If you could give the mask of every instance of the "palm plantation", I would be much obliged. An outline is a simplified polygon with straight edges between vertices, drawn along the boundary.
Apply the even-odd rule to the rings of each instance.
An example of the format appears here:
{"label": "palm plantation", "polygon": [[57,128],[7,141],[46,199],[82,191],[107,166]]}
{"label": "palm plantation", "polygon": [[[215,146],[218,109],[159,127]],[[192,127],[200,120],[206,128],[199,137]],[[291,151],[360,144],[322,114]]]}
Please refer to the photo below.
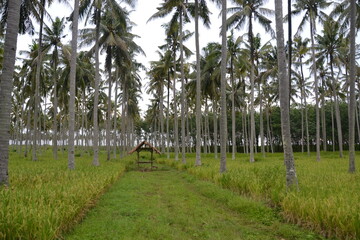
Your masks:
{"label": "palm plantation", "polygon": [[[0,2],[2,17],[0,39],[1,76],[0,82],[0,192],[5,198],[13,196],[12,184],[16,187],[30,177],[13,169],[24,165],[39,166],[45,163],[60,164],[67,158],[67,165],[46,170],[59,172],[44,175],[49,176],[66,175],[61,181],[72,181],[78,187],[87,179],[87,190],[96,188],[91,182],[105,184],[82,200],[70,200],[82,205],[67,218],[72,219],[91,199],[104,193],[110,183],[121,181],[120,172],[97,182],[97,177],[105,168],[115,172],[116,164],[121,164],[123,171],[131,169],[129,152],[144,140],[161,152],[155,155],[157,161],[188,172],[198,178],[213,182],[233,192],[267,201],[286,221],[299,224],[325,236],[343,239],[357,239],[359,230],[356,224],[358,204],[342,207],[347,200],[358,195],[344,192],[357,186],[356,153],[360,146],[359,21],[359,3],[352,0],[331,3],[325,0],[310,0],[288,1],[293,10],[288,17],[284,11],[285,1],[275,0],[273,5],[261,0],[210,1],[200,0],[176,0],[154,1],[152,10],[143,14],[148,29],[161,24],[161,36],[150,36],[138,30],[137,25],[142,24],[133,14],[140,9],[141,1],[118,1],[114,0],[74,1],[71,13],[55,16],[50,15],[53,1],[40,0],[25,4],[22,0]],[[296,33],[292,41],[286,42],[284,32],[291,18],[301,19],[292,29]],[[334,218],[323,215],[322,223],[318,215],[323,207],[332,211],[335,205],[339,206]],[[17,37],[28,33],[32,40],[17,51]],[[139,44],[143,38],[157,48],[154,53]],[[12,223],[4,227],[0,221],[0,231],[16,231],[16,224]],[[27,180],[25,184],[44,183],[39,169],[39,180]],[[216,32],[218,39],[207,39],[207,31]],[[306,188],[312,184],[318,184],[319,188],[314,192]],[[148,155],[139,152],[140,161],[146,162]],[[332,182],[333,191],[328,189],[324,182]],[[69,227],[64,225],[52,228],[63,230]],[[19,161],[33,160],[23,164],[13,163]],[[77,180],[71,178],[78,174],[83,177]],[[78,188],[76,195],[81,197],[82,191]],[[9,219],[28,219],[24,216]]]}

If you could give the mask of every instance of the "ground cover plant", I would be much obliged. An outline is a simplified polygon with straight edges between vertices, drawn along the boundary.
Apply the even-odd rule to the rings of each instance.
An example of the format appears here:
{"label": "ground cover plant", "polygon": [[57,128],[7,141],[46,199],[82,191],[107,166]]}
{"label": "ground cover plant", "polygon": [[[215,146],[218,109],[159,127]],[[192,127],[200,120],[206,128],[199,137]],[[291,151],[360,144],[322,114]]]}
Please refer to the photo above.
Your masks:
{"label": "ground cover plant", "polygon": [[59,154],[59,160],[53,160],[51,151],[46,151],[39,155],[39,161],[34,161],[21,157],[13,151],[10,156],[9,166],[10,180],[11,185],[7,188],[0,188],[0,239],[55,239],[64,231],[72,227],[81,217],[86,209],[92,205],[94,201],[104,190],[124,173],[127,164],[129,160],[119,160],[105,161],[105,155],[100,153],[100,161],[101,165],[98,168],[91,165],[91,158],[86,154],[81,157],[76,157],[76,170],[67,170],[67,154]]}
{"label": "ground cover plant", "polygon": [[89,212],[82,223],[75,227],[65,238],[69,240],[98,239],[157,239],[172,239],[176,240],[193,239],[201,240],[206,239],[233,239],[250,240],[297,239],[301,240],[308,239],[321,239],[321,237],[292,225],[283,223],[272,209],[259,202],[243,197],[227,189],[223,189],[213,183],[202,181],[191,175],[171,168],[158,165],[158,169],[151,171],[141,171],[136,167],[131,171],[125,174],[120,180],[113,184],[107,193],[101,196],[96,207]]}
{"label": "ground cover plant", "polygon": [[338,157],[338,153],[323,152],[321,161],[317,162],[315,152],[308,156],[307,154],[295,153],[296,168],[299,181],[299,191],[286,192],[283,153],[267,154],[266,159],[257,154],[255,163],[249,163],[247,155],[237,153],[236,160],[228,160],[227,164],[228,170],[223,174],[219,174],[219,160],[214,159],[213,153],[202,157],[202,167],[194,167],[195,155],[189,155],[186,165],[171,160],[167,160],[165,156],[158,158],[158,162],[167,164],[185,170],[201,179],[207,180],[238,193],[250,196],[255,199],[265,201],[278,209],[284,219],[307,227],[329,237],[336,237],[340,239],[358,239],[360,235],[360,173],[348,174],[348,158],[346,154],[343,159]]}

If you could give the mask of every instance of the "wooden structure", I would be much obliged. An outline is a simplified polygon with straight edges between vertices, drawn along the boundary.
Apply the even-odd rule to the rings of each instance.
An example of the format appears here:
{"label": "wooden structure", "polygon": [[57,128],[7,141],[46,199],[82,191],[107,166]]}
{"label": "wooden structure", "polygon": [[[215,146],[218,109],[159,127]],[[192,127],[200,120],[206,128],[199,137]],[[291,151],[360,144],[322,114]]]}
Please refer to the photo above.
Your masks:
{"label": "wooden structure", "polygon": [[[135,148],[128,152],[128,154],[131,154],[135,152],[136,150],[137,154],[137,163],[138,167],[143,163],[149,163],[151,164],[151,168],[153,168],[153,152],[160,154],[161,154],[161,152],[146,141],[143,141],[135,147]],[[140,161],[140,151],[147,151],[151,152],[151,156],[150,161]]]}

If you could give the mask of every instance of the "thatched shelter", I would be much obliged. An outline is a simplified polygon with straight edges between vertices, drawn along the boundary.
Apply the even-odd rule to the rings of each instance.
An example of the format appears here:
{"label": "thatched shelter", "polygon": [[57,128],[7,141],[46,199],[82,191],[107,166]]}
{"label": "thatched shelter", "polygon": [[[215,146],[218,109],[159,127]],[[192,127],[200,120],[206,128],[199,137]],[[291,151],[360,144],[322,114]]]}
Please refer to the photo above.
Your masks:
{"label": "thatched shelter", "polygon": [[[151,169],[153,166],[153,152],[160,154],[161,154],[161,152],[146,141],[143,141],[130,151],[129,150],[128,154],[133,154],[131,153],[137,152],[137,162],[138,166],[142,163],[150,163],[151,165]],[[147,151],[151,152],[151,156],[150,161],[140,161],[140,151]]]}

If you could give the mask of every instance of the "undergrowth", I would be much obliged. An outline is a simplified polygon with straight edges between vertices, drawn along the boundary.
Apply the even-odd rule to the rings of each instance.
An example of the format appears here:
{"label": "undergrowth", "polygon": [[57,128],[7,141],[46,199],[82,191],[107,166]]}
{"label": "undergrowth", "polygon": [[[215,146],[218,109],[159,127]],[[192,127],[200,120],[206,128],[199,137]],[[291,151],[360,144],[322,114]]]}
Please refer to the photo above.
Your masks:
{"label": "undergrowth", "polygon": [[80,220],[86,209],[90,207],[101,193],[119,177],[125,172],[126,165],[133,160],[117,160],[105,161],[105,155],[99,154],[100,166],[96,167],[92,166],[92,157],[86,156],[75,158],[76,164],[76,170],[67,170],[67,154],[59,154],[59,159],[54,161],[50,149],[39,155],[39,161],[34,161],[21,157],[16,152],[11,152],[9,163],[10,187],[0,189],[0,239],[52,239],[59,238],[64,231],[72,227],[76,222]]}
{"label": "undergrowth", "polygon": [[212,154],[202,156],[202,166],[195,166],[195,154],[188,154],[186,165],[172,160],[167,160],[165,156],[158,158],[158,163],[165,163],[180,170],[185,170],[201,179],[214,182],[220,186],[250,197],[254,199],[263,201],[279,209],[280,213],[285,220],[304,226],[327,237],[335,237],[341,239],[360,239],[360,173],[351,174],[347,173],[348,163],[348,157],[338,158],[338,153],[327,153],[321,154],[321,161],[317,163],[315,154],[307,155],[308,154],[295,153],[296,168],[299,181],[299,191],[286,192],[285,179],[285,167],[283,163],[283,153],[268,154],[264,159],[260,154],[256,156],[257,161],[251,164],[247,155],[238,153],[233,161],[229,155],[227,161],[227,173],[219,174],[219,159],[215,159]]}

